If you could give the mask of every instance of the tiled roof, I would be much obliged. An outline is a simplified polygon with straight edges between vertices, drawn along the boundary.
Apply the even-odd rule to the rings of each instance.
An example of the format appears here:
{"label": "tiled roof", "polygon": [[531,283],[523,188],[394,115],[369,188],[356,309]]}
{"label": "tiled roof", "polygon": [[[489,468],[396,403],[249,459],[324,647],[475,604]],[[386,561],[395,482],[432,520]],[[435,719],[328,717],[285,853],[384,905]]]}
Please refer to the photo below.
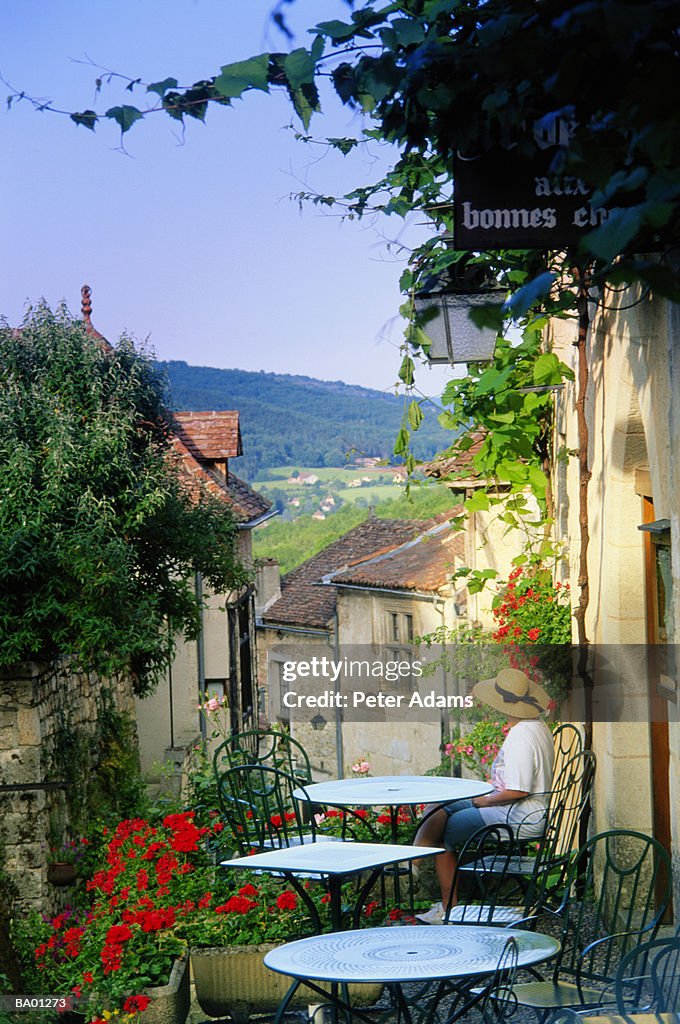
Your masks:
{"label": "tiled roof", "polygon": [[471,436],[472,443],[468,451],[461,451],[448,458],[442,458],[426,464],[423,468],[427,476],[441,479],[460,480],[479,480],[479,474],[472,464],[473,457],[478,453],[486,436],[480,432]]}
{"label": "tiled roof", "polygon": [[268,608],[263,620],[268,623],[315,628],[326,628],[333,616],[336,605],[336,592],[333,586],[321,585],[323,579],[341,570],[345,572],[358,563],[396,549],[432,526],[432,521],[379,519],[372,516],[282,578],[281,584],[282,596]]}
{"label": "tiled roof", "polygon": [[193,456],[200,461],[222,460],[236,457],[242,454],[242,446],[239,422],[239,413],[235,411],[212,411],[200,412],[174,412],[175,430]]}
{"label": "tiled roof", "polygon": [[454,531],[447,521],[420,535],[414,540],[385,555],[370,559],[347,571],[341,571],[333,577],[333,582],[340,585],[347,584],[371,588],[384,588],[409,591],[438,592],[450,582],[455,568],[459,567],[465,555],[465,543],[463,534]]}
{"label": "tiled roof", "polygon": [[182,437],[174,435],[171,444],[181,461],[181,468],[190,489],[197,493],[203,488],[225,501],[231,508],[237,521],[244,525],[258,519],[272,509],[272,503],[229,471],[226,483],[222,477],[200,462],[189,449]]}

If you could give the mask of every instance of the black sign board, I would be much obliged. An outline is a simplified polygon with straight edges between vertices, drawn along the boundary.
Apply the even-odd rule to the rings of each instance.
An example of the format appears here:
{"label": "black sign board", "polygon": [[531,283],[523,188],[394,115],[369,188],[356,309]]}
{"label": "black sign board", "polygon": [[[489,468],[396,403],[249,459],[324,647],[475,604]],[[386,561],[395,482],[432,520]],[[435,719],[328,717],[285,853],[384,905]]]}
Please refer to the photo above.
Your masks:
{"label": "black sign board", "polygon": [[472,159],[457,157],[454,162],[455,203],[454,208],[454,246],[460,250],[481,250],[493,248],[546,248],[559,249],[576,243],[583,234],[596,228],[606,220],[608,210],[592,210],[589,201],[591,190],[577,177],[566,177],[557,182],[549,168],[559,148],[567,146],[574,127],[572,123],[557,120],[545,129],[537,127],[533,131],[538,153],[531,160],[512,149],[497,148]]}

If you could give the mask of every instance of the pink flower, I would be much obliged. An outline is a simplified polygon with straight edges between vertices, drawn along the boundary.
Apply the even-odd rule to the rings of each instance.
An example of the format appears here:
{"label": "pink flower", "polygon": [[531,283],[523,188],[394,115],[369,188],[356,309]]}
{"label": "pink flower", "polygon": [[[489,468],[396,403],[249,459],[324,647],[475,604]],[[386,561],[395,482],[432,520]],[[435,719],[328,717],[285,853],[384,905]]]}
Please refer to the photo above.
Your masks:
{"label": "pink flower", "polygon": [[358,759],[351,767],[352,772],[359,775],[366,774],[370,771],[372,766],[368,760],[364,759]]}

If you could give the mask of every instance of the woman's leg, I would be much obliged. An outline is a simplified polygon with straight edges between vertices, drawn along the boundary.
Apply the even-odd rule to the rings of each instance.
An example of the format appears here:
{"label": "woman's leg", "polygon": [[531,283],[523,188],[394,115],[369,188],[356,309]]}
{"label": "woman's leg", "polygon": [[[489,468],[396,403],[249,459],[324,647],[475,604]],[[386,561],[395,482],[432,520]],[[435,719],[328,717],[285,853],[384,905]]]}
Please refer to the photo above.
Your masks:
{"label": "woman's leg", "polygon": [[[447,850],[434,858],[435,868],[441,893],[442,905],[446,907],[450,896],[457,865],[457,859],[450,842],[445,841],[447,832],[456,835],[461,830],[454,826],[454,821],[459,814],[469,810],[472,806],[470,800],[461,800],[445,805],[429,805],[424,808],[423,820],[414,840],[414,845],[428,847],[446,846]],[[453,906],[457,901],[457,894],[453,894]]]}

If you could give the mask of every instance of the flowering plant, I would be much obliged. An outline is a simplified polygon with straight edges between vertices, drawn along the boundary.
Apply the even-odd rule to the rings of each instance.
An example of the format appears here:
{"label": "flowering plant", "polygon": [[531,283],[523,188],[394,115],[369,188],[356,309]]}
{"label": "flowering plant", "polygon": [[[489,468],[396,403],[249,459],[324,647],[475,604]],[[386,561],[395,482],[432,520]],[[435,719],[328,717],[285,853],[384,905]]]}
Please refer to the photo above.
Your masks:
{"label": "flowering plant", "polygon": [[122,821],[107,837],[99,867],[85,886],[92,899],[91,907],[81,911],[66,911],[55,916],[34,920],[30,926],[38,943],[34,950],[34,965],[43,990],[70,992],[84,999],[93,1020],[101,1020],[101,1013],[118,1010],[131,1017],[145,1010],[148,1001],[141,989],[166,982],[174,961],[186,948],[181,932],[181,922],[196,909],[198,896],[204,893],[213,869],[204,842],[222,827],[220,822],[199,829],[193,821],[193,812],[168,815],[157,828],[142,818]]}
{"label": "flowering plant", "polygon": [[46,859],[48,863],[59,863],[78,864],[86,854],[89,841],[86,837],[81,837],[77,839],[66,840],[59,844],[51,844],[46,849]]}
{"label": "flowering plant", "polygon": [[[271,942],[283,942],[311,934],[316,930],[310,907],[292,887],[282,887],[281,880],[269,875],[240,871],[229,874],[229,882],[239,884],[226,891],[223,879],[198,899],[195,911],[185,917],[178,931],[191,947],[203,947],[235,945],[254,945]],[[305,890],[317,912],[325,929],[330,929],[330,896],[319,882],[305,881]]]}
{"label": "flowering plant", "polygon": [[389,808],[358,808],[345,810],[331,808],[320,814],[315,815],[315,821],[318,833],[350,838],[355,841],[389,843],[408,843],[412,842],[415,826],[414,819],[409,807],[399,807],[396,811],[396,839],[393,839],[392,818]]}
{"label": "flowering plant", "polygon": [[356,775],[362,775],[366,776],[370,773],[372,766],[368,759],[364,757],[357,759],[351,766],[351,771]]}
{"label": "flowering plant", "polygon": [[481,778],[489,779],[491,774],[491,766],[503,742],[509,731],[509,726],[505,723],[483,719],[476,722],[471,731],[460,737],[456,742],[446,744],[444,748],[444,755],[450,759],[453,764],[462,764]]}
{"label": "flowering plant", "polygon": [[520,567],[514,569],[509,575],[508,580],[495,597],[492,604],[492,613],[496,622],[496,628],[492,636],[493,641],[511,644],[569,644],[571,640],[571,608],[569,598],[569,585],[553,581],[550,571],[539,566]]}

